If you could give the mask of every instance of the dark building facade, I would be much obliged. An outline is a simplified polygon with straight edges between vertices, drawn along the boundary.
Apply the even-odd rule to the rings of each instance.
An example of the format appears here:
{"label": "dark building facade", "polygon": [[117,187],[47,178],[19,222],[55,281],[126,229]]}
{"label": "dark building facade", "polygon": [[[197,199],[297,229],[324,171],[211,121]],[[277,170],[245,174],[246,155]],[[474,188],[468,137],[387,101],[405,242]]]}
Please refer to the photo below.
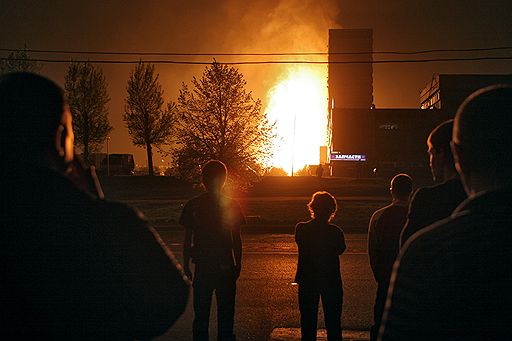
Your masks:
{"label": "dark building facade", "polygon": [[404,109],[334,109],[332,113],[331,160],[331,170],[333,176],[367,177],[375,173],[379,176],[391,176],[399,172],[404,172],[423,177],[429,176],[426,140],[431,130],[441,122],[449,118],[440,110]]}
{"label": "dark building facade", "polygon": [[512,74],[497,74],[493,75],[481,74],[434,74],[431,80],[420,93],[420,107],[423,109],[441,109],[453,117],[459,105],[463,102],[465,98],[473,92],[479,89],[490,85],[499,84],[512,84]]}

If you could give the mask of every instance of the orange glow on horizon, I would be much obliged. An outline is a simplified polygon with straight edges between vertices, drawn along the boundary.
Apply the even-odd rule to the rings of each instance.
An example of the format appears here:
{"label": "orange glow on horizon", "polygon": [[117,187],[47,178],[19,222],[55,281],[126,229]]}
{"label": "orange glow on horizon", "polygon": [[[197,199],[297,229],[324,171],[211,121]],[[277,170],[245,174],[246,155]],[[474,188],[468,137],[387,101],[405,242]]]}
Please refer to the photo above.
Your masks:
{"label": "orange glow on horizon", "polygon": [[266,112],[270,120],[276,122],[276,129],[277,137],[273,144],[274,148],[273,166],[283,168],[290,176],[293,168],[294,174],[306,165],[319,163],[319,146],[326,145],[327,133],[327,104],[328,100],[327,85],[327,67],[299,66],[289,70],[285,77],[280,81],[269,91]]}

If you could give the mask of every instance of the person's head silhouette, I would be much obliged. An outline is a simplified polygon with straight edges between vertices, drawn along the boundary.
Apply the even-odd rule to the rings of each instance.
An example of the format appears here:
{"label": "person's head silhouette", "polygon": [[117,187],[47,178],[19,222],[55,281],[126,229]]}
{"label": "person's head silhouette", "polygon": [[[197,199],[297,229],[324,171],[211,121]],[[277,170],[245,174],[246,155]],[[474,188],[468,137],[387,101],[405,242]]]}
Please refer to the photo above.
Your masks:
{"label": "person's head silhouette", "polygon": [[50,166],[62,171],[73,158],[73,133],[71,121],[71,115],[65,102],[62,89],[49,79],[35,74],[27,73],[11,73],[0,76],[0,106],[2,125],[2,157],[7,159],[12,163],[27,163]]}
{"label": "person's head silhouette", "polygon": [[461,176],[465,189],[470,196],[483,191],[493,190],[512,186],[512,154],[510,150],[512,143],[512,85],[496,85],[481,89],[473,93],[462,103],[457,112],[454,126],[452,147],[456,162],[456,167]]}
{"label": "person's head silhouette", "polygon": [[434,181],[441,182],[448,180],[457,174],[455,169],[454,162],[450,145],[452,138],[453,124],[453,120],[449,120],[440,124],[432,130],[427,140],[430,167]]}
{"label": "person's head silhouette", "polygon": [[202,168],[202,173],[201,171],[202,179],[202,183],[206,190],[208,192],[216,194],[220,193],[225,183],[227,176],[227,169],[224,163],[218,160],[209,160]]}
{"label": "person's head silhouette", "polygon": [[308,209],[310,212],[311,218],[323,221],[331,221],[334,217],[337,211],[337,204],[336,200],[330,193],[323,191],[319,191],[314,193],[310,201],[307,205]]}
{"label": "person's head silhouette", "polygon": [[412,180],[410,176],[402,173],[397,175],[392,178],[391,182],[390,191],[393,198],[394,199],[408,201],[412,192],[413,187]]}

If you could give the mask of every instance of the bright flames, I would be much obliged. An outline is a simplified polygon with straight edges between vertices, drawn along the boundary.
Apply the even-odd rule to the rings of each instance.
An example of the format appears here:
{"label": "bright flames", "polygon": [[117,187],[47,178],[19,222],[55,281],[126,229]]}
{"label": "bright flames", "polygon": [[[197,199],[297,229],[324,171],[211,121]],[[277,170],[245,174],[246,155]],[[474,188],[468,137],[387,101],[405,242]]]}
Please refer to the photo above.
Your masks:
{"label": "bright flames", "polygon": [[294,174],[306,165],[313,164],[319,164],[319,147],[326,144],[327,132],[327,71],[326,67],[309,67],[305,66],[295,68],[289,71],[287,77],[279,82],[269,93],[269,99],[266,112],[270,120],[276,122],[276,128],[277,138],[274,142],[274,156],[272,162],[272,166],[282,168],[290,175]]}

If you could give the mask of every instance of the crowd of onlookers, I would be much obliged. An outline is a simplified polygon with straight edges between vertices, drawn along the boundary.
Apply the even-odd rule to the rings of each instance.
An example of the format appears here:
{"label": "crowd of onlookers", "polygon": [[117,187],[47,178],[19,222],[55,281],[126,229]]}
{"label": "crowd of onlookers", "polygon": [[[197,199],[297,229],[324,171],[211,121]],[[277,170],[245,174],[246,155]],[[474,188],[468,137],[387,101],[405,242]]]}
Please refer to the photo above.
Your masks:
{"label": "crowd of onlookers", "polygon": [[[207,340],[212,297],[217,296],[218,340],[235,340],[234,327],[236,284],[241,272],[242,256],[241,226],[246,222],[238,202],[222,194],[228,171],[221,161],[211,160],[202,167],[202,182],[206,192],[186,202],[179,221],[185,228],[183,265],[179,264],[158,234],[137,211],[125,205],[105,200],[93,169],[86,168],[74,157],[72,117],[60,87],[46,78],[31,73],[12,73],[0,76],[1,156],[5,165],[2,169],[1,301],[2,339],[33,340],[120,340],[149,339],[164,333],[185,310],[192,284],[194,315],[192,330],[193,340]],[[374,213],[369,222],[368,249],[371,266],[377,285],[371,340],[507,340],[512,319],[512,180],[510,173],[512,162],[512,85],[497,85],[476,91],[462,103],[453,120],[442,123],[432,131],[427,141],[431,170],[437,185],[413,190],[413,180],[408,174],[397,174],[391,181],[392,202]],[[316,192],[308,204],[311,220],[296,224],[295,239],[298,246],[297,282],[302,340],[316,340],[318,307],[322,299],[328,340],[341,340],[343,293],[339,258],[346,248],[343,231],[331,222],[337,211],[336,199],[327,192]]]}
{"label": "crowd of onlookers", "polygon": [[412,179],[403,173],[396,176],[391,181],[392,204],[374,213],[370,221],[368,250],[372,269],[378,285],[374,312],[375,323],[371,331],[371,338],[381,340],[504,340],[510,338],[508,328],[512,320],[511,304],[512,264],[512,178],[510,174],[512,163],[511,144],[512,85],[496,85],[479,90],[472,94],[460,105],[453,120],[442,123],[432,131],[427,141],[431,171],[438,185],[418,189],[410,199]]}

